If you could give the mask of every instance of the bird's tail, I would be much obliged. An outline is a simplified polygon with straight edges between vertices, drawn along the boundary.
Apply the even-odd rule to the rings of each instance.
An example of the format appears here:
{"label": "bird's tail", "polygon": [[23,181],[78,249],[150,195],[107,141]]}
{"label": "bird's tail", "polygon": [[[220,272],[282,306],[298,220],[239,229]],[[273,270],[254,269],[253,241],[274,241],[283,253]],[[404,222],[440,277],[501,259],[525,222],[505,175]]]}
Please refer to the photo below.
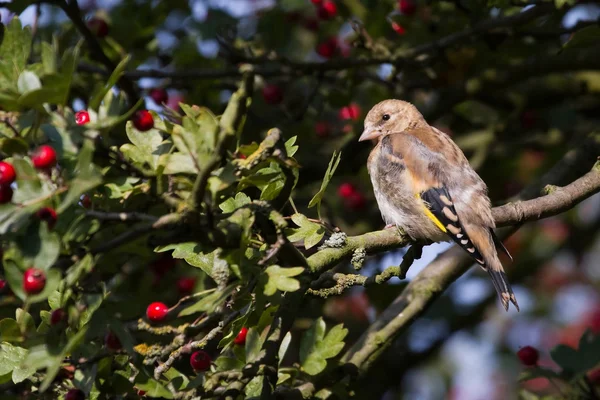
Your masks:
{"label": "bird's tail", "polygon": [[508,312],[509,300],[519,312],[519,306],[503,268],[498,258],[494,256],[495,260],[490,265],[486,265],[486,269],[491,279],[495,289],[499,296],[503,306]]}

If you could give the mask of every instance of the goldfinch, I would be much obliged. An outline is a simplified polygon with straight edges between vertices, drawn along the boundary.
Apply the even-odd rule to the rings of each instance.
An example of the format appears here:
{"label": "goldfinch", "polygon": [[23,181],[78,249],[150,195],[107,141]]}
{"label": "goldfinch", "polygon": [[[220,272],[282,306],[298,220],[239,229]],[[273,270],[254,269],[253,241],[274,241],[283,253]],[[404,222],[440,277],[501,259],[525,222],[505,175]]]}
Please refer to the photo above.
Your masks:
{"label": "goldfinch", "polygon": [[387,225],[399,226],[414,240],[424,239],[436,242],[452,240],[464,249],[489,275],[505,309],[509,308],[509,301],[519,310],[518,304],[499,259],[496,246],[510,256],[494,232],[495,225],[485,183],[472,168],[461,150],[448,135],[429,125],[416,107],[407,102],[399,100],[385,100],[375,105],[365,117],[364,130],[358,141],[377,139],[377,143],[368,159],[368,169],[377,202],[382,216]]}

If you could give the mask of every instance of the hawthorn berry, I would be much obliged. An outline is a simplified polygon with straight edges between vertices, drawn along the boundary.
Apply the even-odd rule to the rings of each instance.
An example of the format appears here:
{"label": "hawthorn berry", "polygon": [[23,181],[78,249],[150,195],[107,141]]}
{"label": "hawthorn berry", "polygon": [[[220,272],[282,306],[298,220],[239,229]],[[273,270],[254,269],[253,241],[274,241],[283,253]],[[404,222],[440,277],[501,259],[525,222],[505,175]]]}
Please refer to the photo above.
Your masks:
{"label": "hawthorn berry", "polygon": [[272,84],[268,84],[263,87],[262,92],[263,98],[266,103],[273,105],[281,103],[283,99],[283,94],[282,90],[279,86]]}
{"label": "hawthorn berry", "polygon": [[78,111],[75,115],[75,121],[77,125],[84,125],[90,122],[90,117],[89,112],[85,110],[80,110],[82,111]]}
{"label": "hawthorn berry", "polygon": [[56,164],[57,160],[57,155],[55,149],[48,145],[43,145],[34,150],[31,157],[34,167],[38,169],[47,169],[52,167]]}
{"label": "hawthorn berry", "polygon": [[521,114],[520,118],[521,126],[525,129],[532,129],[536,124],[537,120],[537,116],[535,111],[531,110],[526,110]]}
{"label": "hawthorn berry", "polygon": [[337,13],[337,7],[335,3],[333,1],[329,0],[325,0],[322,5],[318,8],[318,15],[320,19],[327,20],[332,19]]}
{"label": "hawthorn berry", "polygon": [[539,359],[539,355],[538,350],[531,346],[526,346],[518,350],[517,355],[521,363],[526,366],[532,366],[536,365]]}
{"label": "hawthorn berry", "polygon": [[318,6],[322,4],[323,0],[311,0],[311,1],[314,5]]}
{"label": "hawthorn berry", "polygon": [[66,315],[65,311],[61,308],[59,308],[52,311],[50,318],[50,325],[53,326],[57,325],[63,321],[65,319]]}
{"label": "hawthorn berry", "polygon": [[147,110],[140,110],[135,113],[132,122],[136,129],[140,131],[148,131],[154,127],[154,120],[152,114]]}
{"label": "hawthorn berry", "polygon": [[314,32],[318,31],[319,26],[319,22],[317,18],[307,17],[309,18],[305,18],[302,24],[303,27],[308,30]]}
{"label": "hawthorn berry", "polygon": [[30,268],[25,271],[23,278],[23,288],[26,294],[35,294],[40,293],[44,289],[46,282],[46,276],[44,271],[39,269],[34,268]]}
{"label": "hawthorn berry", "polygon": [[84,392],[78,389],[73,388],[68,391],[65,395],[65,400],[84,400],[85,396]]}
{"label": "hawthorn berry", "polygon": [[116,351],[121,349],[122,345],[118,337],[111,331],[107,331],[104,337],[104,342],[107,349],[111,351]]}
{"label": "hawthorn berry", "polygon": [[0,164],[0,185],[9,185],[13,183],[16,179],[16,173],[14,168],[13,165],[7,162],[1,161]]}
{"label": "hawthorn berry", "polygon": [[360,116],[361,110],[360,106],[359,105],[355,103],[351,103],[350,105],[342,107],[339,111],[339,118],[343,120],[358,120]]}
{"label": "hawthorn berry", "polygon": [[156,104],[162,105],[164,103],[166,104],[168,101],[168,94],[166,90],[162,88],[155,88],[150,90],[149,94],[150,96]]}
{"label": "hawthorn berry", "polygon": [[1,291],[5,288],[7,283],[6,280],[2,279],[0,279],[0,291]]}
{"label": "hawthorn berry", "polygon": [[188,294],[192,292],[196,284],[196,279],[193,277],[181,277],[177,282],[177,287],[179,292],[183,295]]}
{"label": "hawthorn berry", "polygon": [[49,230],[53,229],[56,224],[57,220],[57,214],[55,210],[53,208],[49,207],[44,207],[37,211],[36,216],[41,220],[46,222]]}
{"label": "hawthorn berry", "polygon": [[417,8],[414,0],[399,0],[399,8],[402,13],[406,15],[413,15],[416,11]]}
{"label": "hawthorn berry", "polygon": [[146,314],[148,319],[153,322],[159,322],[165,319],[168,313],[168,306],[161,302],[153,302],[147,307]]}
{"label": "hawthorn berry", "polygon": [[338,188],[338,195],[343,198],[348,198],[356,193],[356,187],[351,183],[345,182],[347,183],[342,183]]}
{"label": "hawthorn berry", "polygon": [[7,185],[0,185],[0,204],[3,204],[11,202],[13,194],[13,191],[11,187]]}
{"label": "hawthorn berry", "polygon": [[233,341],[233,343],[237,345],[241,345],[245,344],[246,340],[247,332],[248,334],[248,329],[247,327],[243,327],[240,331],[236,337]]}
{"label": "hawthorn berry", "polygon": [[209,369],[211,362],[211,357],[206,351],[200,350],[193,353],[190,358],[190,364],[192,368],[196,371],[205,371]]}
{"label": "hawthorn berry", "polygon": [[336,52],[339,46],[337,38],[330,38],[325,41],[318,44],[316,50],[317,54],[318,54],[322,57],[327,58],[331,58]]}
{"label": "hawthorn berry", "polygon": [[392,22],[391,27],[392,25],[392,28],[396,33],[400,35],[404,35],[406,33],[406,29],[401,25],[395,22]]}
{"label": "hawthorn berry", "polygon": [[320,121],[315,124],[315,132],[317,136],[322,137],[327,137],[331,133],[331,129],[330,124],[324,121]]}
{"label": "hawthorn berry", "polygon": [[81,204],[84,208],[89,209],[92,205],[92,201],[89,195],[85,194],[83,195],[82,195],[80,200],[81,202]]}
{"label": "hawthorn berry", "polygon": [[97,37],[102,38],[106,37],[108,34],[109,29],[108,25],[106,21],[100,18],[95,17],[91,19],[90,19],[87,24],[88,27]]}

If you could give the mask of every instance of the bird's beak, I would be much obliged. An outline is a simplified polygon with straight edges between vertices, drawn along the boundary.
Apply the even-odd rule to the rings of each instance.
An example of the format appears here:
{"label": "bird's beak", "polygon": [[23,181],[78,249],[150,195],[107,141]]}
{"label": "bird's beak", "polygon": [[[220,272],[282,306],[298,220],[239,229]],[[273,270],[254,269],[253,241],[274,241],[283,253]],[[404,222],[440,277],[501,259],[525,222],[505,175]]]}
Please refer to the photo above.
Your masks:
{"label": "bird's beak", "polygon": [[358,140],[359,142],[373,139],[377,138],[380,134],[380,132],[376,129],[371,128],[373,127],[365,127],[365,128]]}

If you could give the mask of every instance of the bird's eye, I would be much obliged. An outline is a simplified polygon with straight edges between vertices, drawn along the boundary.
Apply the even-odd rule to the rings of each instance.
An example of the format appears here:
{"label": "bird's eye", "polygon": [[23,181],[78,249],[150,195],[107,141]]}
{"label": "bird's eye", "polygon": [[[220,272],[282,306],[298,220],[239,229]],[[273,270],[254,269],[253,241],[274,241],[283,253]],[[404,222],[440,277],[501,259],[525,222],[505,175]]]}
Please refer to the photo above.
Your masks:
{"label": "bird's eye", "polygon": [[389,114],[385,114],[382,116],[382,120],[387,121],[390,119],[390,115]]}

